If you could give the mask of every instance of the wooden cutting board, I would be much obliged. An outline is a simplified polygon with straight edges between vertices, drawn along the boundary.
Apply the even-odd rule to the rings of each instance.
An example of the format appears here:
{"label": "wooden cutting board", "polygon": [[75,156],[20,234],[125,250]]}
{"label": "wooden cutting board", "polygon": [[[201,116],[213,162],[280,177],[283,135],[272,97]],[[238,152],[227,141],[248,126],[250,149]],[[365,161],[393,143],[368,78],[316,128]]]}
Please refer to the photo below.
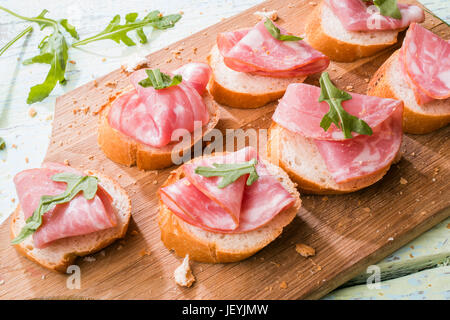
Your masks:
{"label": "wooden cutting board", "polygon": [[[56,105],[52,137],[45,161],[70,161],[71,166],[99,170],[114,177],[132,195],[133,215],[126,239],[110,246],[90,259],[81,259],[77,261],[81,269],[81,289],[68,289],[66,285],[67,275],[54,273],[40,267],[21,256],[9,245],[9,220],[0,227],[0,278],[5,281],[0,287],[0,298],[55,298],[142,299],[278,299],[319,298],[358,274],[365,271],[366,267],[377,262],[448,216],[450,210],[443,210],[450,206],[450,127],[445,128],[428,135],[405,135],[402,149],[404,156],[398,164],[393,166],[381,181],[363,191],[341,196],[302,196],[303,206],[294,222],[286,228],[282,236],[253,257],[239,263],[213,265],[196,263],[191,264],[197,281],[192,288],[180,288],[173,281],[173,271],[182,261],[163,246],[156,220],[158,206],[156,193],[171,169],[147,172],[121,166],[109,161],[98,148],[96,140],[97,111],[113,96],[127,85],[126,73],[119,69],[58,98]],[[252,26],[257,20],[253,13],[258,10],[278,10],[279,18],[278,23],[296,35],[303,34],[305,18],[313,8],[310,1],[294,1],[290,4],[283,0],[268,1],[150,55],[151,66],[171,69],[190,61],[204,61],[219,32]],[[332,63],[328,70],[333,80],[341,89],[351,85],[354,92],[365,93],[368,79],[396,48],[391,48],[375,56],[352,63]],[[243,110],[222,107],[219,128],[268,128],[275,103],[255,110]],[[450,37],[449,27],[427,13],[425,26],[446,39]],[[316,255],[310,258],[303,258],[294,250],[297,243],[308,244],[316,249]],[[318,85],[318,76],[309,78],[306,83]]]}

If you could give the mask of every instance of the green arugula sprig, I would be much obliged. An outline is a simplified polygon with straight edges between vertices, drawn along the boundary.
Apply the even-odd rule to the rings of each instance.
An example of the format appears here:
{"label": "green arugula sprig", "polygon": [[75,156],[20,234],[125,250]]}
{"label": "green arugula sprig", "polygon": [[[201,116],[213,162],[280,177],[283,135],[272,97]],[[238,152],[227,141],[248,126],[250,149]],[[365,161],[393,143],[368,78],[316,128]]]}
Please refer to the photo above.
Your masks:
{"label": "green arugula sprig", "polygon": [[173,86],[177,85],[182,82],[182,75],[175,75],[172,79],[169,75],[160,72],[160,69],[146,69],[145,71],[148,77],[142,80],[138,84],[144,88],[151,87],[157,90],[164,89]]}
{"label": "green arugula sprig", "polygon": [[333,123],[343,131],[345,139],[353,138],[351,132],[356,132],[365,135],[372,135],[372,130],[365,121],[347,113],[342,106],[342,102],[348,100],[352,99],[352,96],[347,92],[339,90],[331,81],[327,72],[323,72],[319,80],[321,89],[319,100],[319,102],[326,101],[330,108],[328,112],[324,116],[321,121],[320,125],[326,132],[331,125]]}
{"label": "green arugula sprig", "polygon": [[26,102],[30,104],[41,101],[48,97],[58,82],[61,84],[65,84],[65,73],[68,57],[68,47],[66,39],[63,34],[62,29],[66,30],[73,38],[78,39],[78,34],[73,26],[68,23],[66,19],[58,21],[44,17],[48,11],[44,10],[36,17],[31,18],[22,16],[10,10],[0,6],[0,9],[20,19],[37,23],[42,30],[48,27],[53,29],[51,34],[43,38],[39,45],[40,54],[24,61],[24,65],[39,63],[49,64],[50,68],[46,78],[43,83],[36,85],[31,88]]}
{"label": "green arugula sprig", "polygon": [[42,218],[44,214],[52,209],[55,205],[70,202],[78,193],[82,191],[85,198],[89,200],[93,199],[97,191],[98,185],[98,178],[93,176],[81,176],[71,173],[64,172],[52,176],[52,180],[59,182],[63,182],[67,183],[66,190],[61,194],[52,196],[46,195],[41,197],[38,207],[33,213],[33,215],[26,220],[26,224],[22,229],[18,236],[12,240],[11,244],[17,244],[21,242],[36,231],[42,225]]}
{"label": "green arugula sprig", "polygon": [[254,183],[259,177],[256,171],[256,166],[257,162],[256,157],[250,161],[238,164],[220,164],[214,163],[212,167],[204,167],[200,166],[195,169],[195,173],[207,177],[222,177],[222,178],[217,187],[221,189],[234,182],[243,175],[250,174],[246,182],[248,186]]}
{"label": "green arugula sprig", "polygon": [[292,35],[283,35],[278,27],[275,26],[273,22],[269,19],[265,19],[267,20],[263,23],[268,31],[272,36],[274,38],[281,41],[298,41],[303,39],[303,38]]}
{"label": "green arugula sprig", "polygon": [[147,43],[148,39],[143,30],[143,27],[152,26],[153,28],[162,30],[174,27],[176,22],[181,19],[181,14],[173,14],[164,16],[157,10],[155,10],[146,15],[142,20],[137,19],[139,13],[128,13],[125,17],[125,24],[121,25],[121,18],[119,14],[115,16],[104,30],[96,35],[74,43],[71,45],[74,47],[87,44],[91,42],[108,39],[115,41],[117,43],[123,42],[126,46],[133,46],[137,44],[128,36],[128,32],[135,30],[137,35],[139,38],[141,43]]}
{"label": "green arugula sprig", "polygon": [[396,0],[365,0],[363,1],[373,3],[380,10],[380,14],[384,16],[388,16],[397,19],[402,19],[402,16]]}
{"label": "green arugula sprig", "polygon": [[28,33],[33,31],[33,28],[30,26],[29,26],[15,37],[13,39],[0,49],[0,56],[11,46],[17,41]]}

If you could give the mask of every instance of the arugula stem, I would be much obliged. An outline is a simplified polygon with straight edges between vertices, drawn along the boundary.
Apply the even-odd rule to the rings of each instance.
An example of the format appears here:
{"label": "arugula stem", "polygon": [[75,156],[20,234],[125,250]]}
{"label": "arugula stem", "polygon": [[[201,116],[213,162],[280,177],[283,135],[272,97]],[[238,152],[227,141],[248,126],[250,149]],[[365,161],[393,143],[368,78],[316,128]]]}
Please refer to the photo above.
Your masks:
{"label": "arugula stem", "polygon": [[[50,23],[54,25],[55,30],[58,29],[58,26],[56,21],[51,19],[45,18],[31,18],[23,16],[20,15],[4,7],[0,6],[0,10],[2,10],[20,19],[32,22],[41,23]],[[49,12],[46,10],[44,10],[44,12]]]}
{"label": "arugula stem", "polygon": [[0,56],[12,45],[18,40],[25,35],[33,30],[32,26],[30,26],[28,27],[20,33],[3,47],[0,50]]}

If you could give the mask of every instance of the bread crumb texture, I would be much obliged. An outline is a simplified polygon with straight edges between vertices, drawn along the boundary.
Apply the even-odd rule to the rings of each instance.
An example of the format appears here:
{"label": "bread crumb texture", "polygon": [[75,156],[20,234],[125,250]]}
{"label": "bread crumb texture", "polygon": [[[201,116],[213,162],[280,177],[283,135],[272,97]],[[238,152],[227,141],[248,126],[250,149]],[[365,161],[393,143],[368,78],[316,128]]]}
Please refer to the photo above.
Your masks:
{"label": "bread crumb texture", "polygon": [[187,287],[191,287],[194,282],[195,282],[195,278],[190,268],[189,261],[189,255],[187,254],[184,259],[182,263],[179,267],[175,269],[174,273],[174,277],[175,281],[178,285]]}
{"label": "bread crumb texture", "polygon": [[303,244],[296,244],[296,250],[301,256],[306,257],[314,256],[315,254],[315,249],[307,245]]}

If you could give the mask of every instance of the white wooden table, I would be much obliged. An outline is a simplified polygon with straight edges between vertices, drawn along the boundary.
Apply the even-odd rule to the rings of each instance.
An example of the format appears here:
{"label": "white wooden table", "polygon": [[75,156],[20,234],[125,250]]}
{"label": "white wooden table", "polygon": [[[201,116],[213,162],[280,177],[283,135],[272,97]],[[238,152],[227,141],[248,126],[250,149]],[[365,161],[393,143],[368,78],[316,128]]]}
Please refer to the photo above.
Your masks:
{"label": "white wooden table", "polygon": [[[49,10],[48,16],[54,18],[68,18],[70,23],[77,26],[81,38],[97,33],[105,27],[114,15],[119,13],[123,15],[130,12],[138,12],[143,15],[152,10],[158,9],[165,14],[183,12],[183,17],[174,28],[163,32],[155,32],[148,44],[142,46],[128,47],[107,40],[70,50],[70,59],[77,63],[68,65],[67,82],[65,86],[57,86],[48,99],[31,106],[36,112],[35,117],[30,116],[30,106],[25,102],[30,87],[43,81],[48,69],[47,65],[22,66],[23,60],[38,54],[37,46],[44,35],[37,28],[24,39],[20,40],[0,57],[0,136],[6,140],[6,150],[0,152],[0,223],[8,217],[17,204],[12,178],[18,172],[27,168],[39,167],[45,155],[48,146],[56,97],[117,68],[132,54],[144,55],[163,47],[230,16],[261,2],[261,0],[217,0],[205,1],[183,0],[126,1],[114,0],[93,1],[89,0],[61,0],[57,1],[45,0],[3,0],[1,5],[25,16],[37,16],[44,8]],[[365,284],[364,275],[355,279],[352,286],[332,292],[325,299],[450,299],[450,269],[447,265],[450,261],[450,218],[443,222],[378,264],[381,269],[381,288],[370,290]],[[29,24],[0,11],[0,47],[11,39]],[[434,0],[420,1],[441,18],[450,23],[450,1]]]}

